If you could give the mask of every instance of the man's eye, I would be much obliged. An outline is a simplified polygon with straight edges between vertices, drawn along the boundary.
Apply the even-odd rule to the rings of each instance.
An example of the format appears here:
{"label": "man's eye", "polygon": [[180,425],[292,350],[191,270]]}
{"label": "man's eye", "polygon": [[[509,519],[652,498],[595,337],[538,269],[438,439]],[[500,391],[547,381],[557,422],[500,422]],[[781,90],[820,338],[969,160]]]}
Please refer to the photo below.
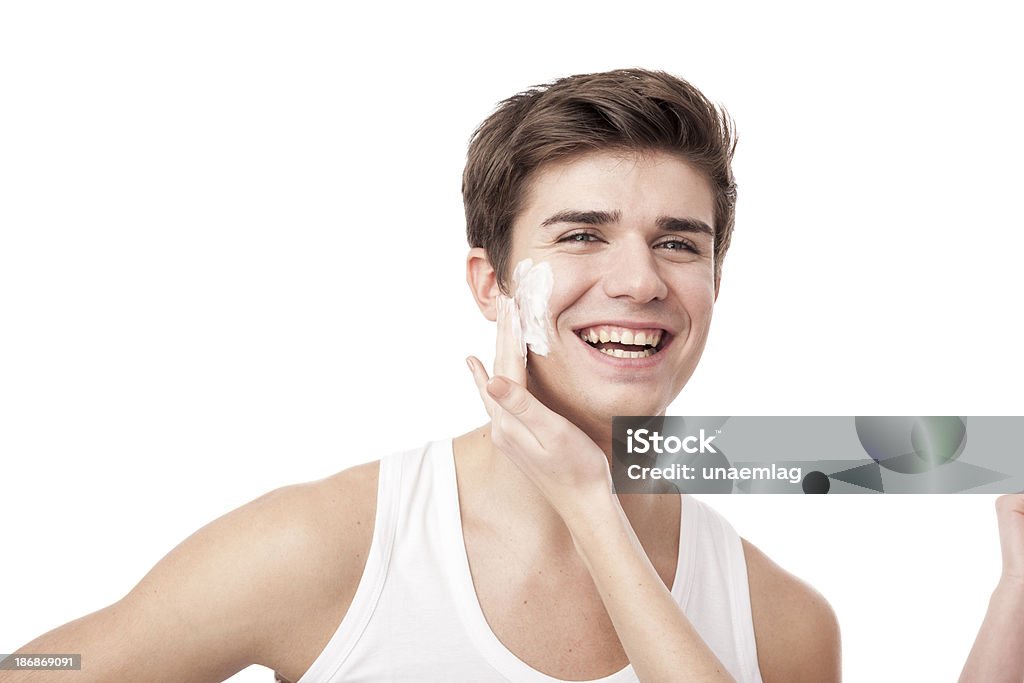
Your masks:
{"label": "man's eye", "polygon": [[596,235],[589,233],[582,232],[580,233],[573,233],[561,238],[558,242],[567,243],[582,243],[598,241],[598,239]]}
{"label": "man's eye", "polygon": [[660,248],[664,248],[668,250],[683,251],[688,251],[696,253],[699,253],[697,249],[689,242],[682,240],[669,240],[655,245]]}

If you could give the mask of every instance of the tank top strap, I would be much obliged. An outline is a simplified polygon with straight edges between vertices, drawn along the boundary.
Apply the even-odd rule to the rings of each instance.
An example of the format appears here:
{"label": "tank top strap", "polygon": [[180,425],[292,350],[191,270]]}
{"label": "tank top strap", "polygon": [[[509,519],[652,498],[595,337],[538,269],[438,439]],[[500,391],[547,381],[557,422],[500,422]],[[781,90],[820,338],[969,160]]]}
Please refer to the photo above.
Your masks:
{"label": "tank top strap", "polygon": [[692,517],[691,522],[694,536],[699,540],[694,551],[696,562],[693,582],[707,589],[718,583],[719,599],[725,603],[732,643],[731,655],[740,671],[733,672],[743,681],[761,683],[754,628],[746,560],[741,538],[732,525],[712,507],[687,495],[690,503],[687,510]]}
{"label": "tank top strap", "polygon": [[420,454],[421,450],[390,454],[382,458],[379,463],[376,505],[373,536],[363,571],[352,602],[339,627],[321,653],[305,673],[296,683],[312,683],[332,680],[357,644],[370,621],[382,593],[394,546],[403,490],[402,485],[404,465],[408,456]]}

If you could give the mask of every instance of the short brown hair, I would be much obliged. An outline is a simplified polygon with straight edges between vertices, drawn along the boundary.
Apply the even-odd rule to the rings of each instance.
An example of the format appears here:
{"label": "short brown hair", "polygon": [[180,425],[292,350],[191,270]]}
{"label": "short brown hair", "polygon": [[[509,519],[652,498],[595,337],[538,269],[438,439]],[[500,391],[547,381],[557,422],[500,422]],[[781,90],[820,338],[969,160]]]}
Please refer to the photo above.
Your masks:
{"label": "short brown hair", "polygon": [[634,68],[571,76],[521,92],[501,102],[471,137],[462,186],[470,247],[484,247],[503,289],[509,270],[512,225],[521,208],[530,175],[544,164],[587,152],[610,149],[666,152],[679,156],[707,175],[715,195],[714,238],[715,278],[720,278],[722,260],[729,246],[734,223],[736,187],[731,168],[736,142],[735,127],[727,112],[686,81],[664,72]]}

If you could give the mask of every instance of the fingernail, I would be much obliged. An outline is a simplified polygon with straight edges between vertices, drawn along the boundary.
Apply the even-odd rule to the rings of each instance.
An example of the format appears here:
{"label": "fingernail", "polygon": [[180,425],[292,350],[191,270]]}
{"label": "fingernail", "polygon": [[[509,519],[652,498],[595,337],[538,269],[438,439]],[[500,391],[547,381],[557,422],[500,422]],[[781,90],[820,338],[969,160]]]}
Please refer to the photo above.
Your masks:
{"label": "fingernail", "polygon": [[465,359],[466,364],[472,374],[474,372],[474,368],[470,356]]}
{"label": "fingernail", "polygon": [[494,376],[487,383],[487,389],[489,394],[495,398],[503,398],[509,394],[511,390],[511,382],[500,376]]}

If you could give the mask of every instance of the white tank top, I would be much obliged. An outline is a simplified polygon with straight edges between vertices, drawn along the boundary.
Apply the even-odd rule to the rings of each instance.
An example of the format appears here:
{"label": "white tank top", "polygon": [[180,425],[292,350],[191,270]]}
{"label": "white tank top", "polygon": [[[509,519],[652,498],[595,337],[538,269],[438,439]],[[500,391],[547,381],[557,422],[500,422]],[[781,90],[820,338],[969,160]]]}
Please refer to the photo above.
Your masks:
{"label": "white tank top", "polygon": [[[376,683],[389,682],[486,683],[495,682],[568,683],[535,670],[507,649],[490,629],[477,599],[464,544],[451,439],[428,444],[425,448],[387,456],[380,461],[375,527],[366,564],[351,606],[328,644],[297,683]],[[758,666],[744,554],[738,535],[721,516],[689,495],[683,495],[681,507],[679,557],[671,593],[705,641],[738,683],[762,683]],[[639,681],[630,664],[621,670],[591,683],[619,683]]]}

